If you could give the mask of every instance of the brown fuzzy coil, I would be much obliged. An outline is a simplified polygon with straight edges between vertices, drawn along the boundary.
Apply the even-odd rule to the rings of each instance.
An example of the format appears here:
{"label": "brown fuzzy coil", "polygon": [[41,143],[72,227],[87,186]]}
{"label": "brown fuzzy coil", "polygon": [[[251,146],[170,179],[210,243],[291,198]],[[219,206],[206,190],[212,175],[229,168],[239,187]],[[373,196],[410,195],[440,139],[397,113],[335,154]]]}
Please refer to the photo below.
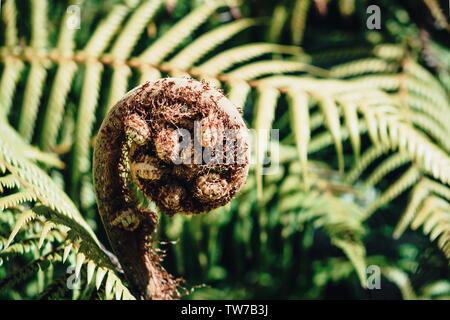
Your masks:
{"label": "brown fuzzy coil", "polygon": [[133,292],[140,298],[169,299],[177,296],[177,280],[172,277],[160,266],[158,257],[149,244],[156,226],[155,213],[139,206],[132,185],[134,185],[159,207],[162,212],[172,215],[177,213],[190,214],[206,213],[229,202],[245,183],[249,164],[249,142],[246,127],[239,112],[221,92],[204,83],[191,79],[166,78],[144,84],[132,90],[110,110],[99,131],[94,150],[94,180],[100,214],[112,246],[121,264]]}

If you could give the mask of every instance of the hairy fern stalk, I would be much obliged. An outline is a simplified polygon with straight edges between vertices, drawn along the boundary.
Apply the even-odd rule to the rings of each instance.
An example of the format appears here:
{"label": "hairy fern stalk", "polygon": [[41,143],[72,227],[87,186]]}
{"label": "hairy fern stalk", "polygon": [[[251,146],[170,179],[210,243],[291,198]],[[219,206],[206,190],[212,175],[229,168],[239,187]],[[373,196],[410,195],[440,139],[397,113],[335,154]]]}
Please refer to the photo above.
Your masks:
{"label": "hairy fern stalk", "polygon": [[[359,289],[357,297],[367,297],[367,266],[378,265],[385,280],[396,284],[403,299],[449,298],[450,220],[450,101],[450,54],[447,45],[449,23],[438,1],[427,0],[408,3],[382,1],[383,29],[367,30],[365,1],[339,0],[330,1],[292,0],[274,3],[261,1],[260,7],[248,2],[218,0],[210,1],[127,0],[91,1],[6,0],[1,2],[0,56],[0,299],[119,299],[162,298],[137,289],[121,262],[107,247],[96,201],[93,176],[93,151],[103,119],[131,88],[166,77],[202,80],[207,87],[220,89],[257,133],[279,128],[279,141],[261,133],[254,145],[255,163],[244,186],[235,199],[227,204],[233,195],[220,194],[229,182],[211,175],[195,183],[217,184],[217,189],[192,190],[192,199],[224,198],[219,207],[204,205],[203,211],[216,210],[208,215],[160,217],[161,223],[148,250],[166,258],[167,268],[177,277],[185,278],[187,287],[199,287],[185,293],[192,298],[225,298],[274,297],[282,291],[289,298],[324,298],[333,282]],[[145,152],[126,164],[127,173],[151,200],[139,195],[134,201],[158,218],[159,210],[174,214],[174,186],[160,189],[146,188],[155,175],[160,178],[163,174]],[[269,175],[264,163],[267,158],[280,160]],[[191,171],[172,173],[193,182]],[[428,16],[426,21],[416,21],[418,8]],[[429,279],[420,279],[425,270],[437,270]],[[123,219],[111,219],[111,224],[123,224]],[[163,155],[167,141],[159,141]],[[335,31],[323,30],[323,21]],[[146,126],[138,125],[130,137]],[[125,220],[131,230],[135,220]],[[186,202],[189,209],[199,208]]]}

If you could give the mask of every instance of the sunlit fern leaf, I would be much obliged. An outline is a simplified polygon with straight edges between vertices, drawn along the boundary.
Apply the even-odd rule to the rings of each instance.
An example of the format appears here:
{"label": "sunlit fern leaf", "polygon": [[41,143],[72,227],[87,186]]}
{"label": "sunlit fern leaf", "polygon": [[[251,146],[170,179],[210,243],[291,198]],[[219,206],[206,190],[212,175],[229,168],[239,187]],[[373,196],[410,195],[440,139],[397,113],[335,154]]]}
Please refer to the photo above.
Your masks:
{"label": "sunlit fern leaf", "polygon": [[27,141],[31,141],[33,135],[41,97],[43,93],[44,84],[47,76],[48,61],[41,62],[39,58],[41,55],[45,54],[45,48],[47,44],[47,0],[31,0],[31,41],[30,45],[34,52],[35,57],[32,58],[31,67],[27,80],[22,104],[21,115],[19,125],[19,132]]}
{"label": "sunlit fern leaf", "polygon": [[0,249],[0,257],[7,261],[12,259],[13,257],[28,254],[26,253],[31,253],[34,255],[39,254],[39,251],[37,247],[37,240],[35,239],[15,240],[14,239],[14,243],[6,247],[7,242],[7,238],[5,242],[5,248]]}
{"label": "sunlit fern leaf", "polygon": [[[329,131],[325,131],[314,135],[313,136],[308,147],[308,151],[310,154],[315,153],[328,147],[334,145],[334,138]],[[347,128],[341,125],[340,132],[342,141],[349,139],[349,134]],[[367,133],[367,129],[365,125],[360,121],[358,124],[359,134],[363,134]]]}
{"label": "sunlit fern leaf", "polygon": [[438,91],[434,90],[433,91],[433,87],[414,78],[408,77],[404,81],[404,85],[411,94],[415,94],[420,96],[427,100],[430,106],[434,107],[443,112],[448,109],[449,103],[447,96]]}
{"label": "sunlit fern leaf", "polygon": [[65,245],[63,252],[62,261],[65,262],[71,252],[73,248],[73,243],[67,243],[69,244]]}
{"label": "sunlit fern leaf", "polygon": [[224,74],[231,79],[249,80],[268,74],[286,73],[303,71],[304,72],[308,71],[314,73],[321,73],[321,69],[313,67],[301,62],[280,60],[272,60],[268,61],[261,61],[250,63],[244,66]]}
{"label": "sunlit fern leaf", "polygon": [[41,140],[41,145],[44,150],[49,150],[55,147],[57,142],[58,129],[60,128],[64,113],[64,108],[73,77],[77,69],[77,63],[68,61],[70,62],[61,64],[58,68],[50,95],[49,103],[47,108],[42,131]]}
{"label": "sunlit fern leaf", "polygon": [[408,152],[412,157],[420,162],[424,171],[430,174],[435,178],[447,183],[450,181],[450,170],[448,154],[431,142],[425,135],[398,121],[393,121],[389,123],[389,129],[390,139],[398,144],[399,150]]}
{"label": "sunlit fern leaf", "polygon": [[16,46],[18,42],[17,18],[17,11],[15,1],[6,1],[6,3],[2,4],[2,15],[6,25],[5,28],[5,33],[6,37],[5,42],[6,46],[11,47]]}
{"label": "sunlit fern leaf", "polygon": [[345,123],[348,130],[354,154],[355,154],[355,162],[358,163],[361,147],[359,128],[358,122],[357,107],[354,103],[343,100],[339,100],[339,102],[342,106],[344,115]]}
{"label": "sunlit fern leaf", "polygon": [[91,260],[89,260],[87,264],[87,283],[88,285],[92,282],[93,278],[95,272],[97,267],[95,263]]}
{"label": "sunlit fern leaf", "polygon": [[414,167],[412,167],[405,173],[394,183],[385,191],[379,197],[371,206],[367,211],[368,216],[372,214],[375,210],[384,205],[414,185],[420,178],[420,172]]}
{"label": "sunlit fern leaf", "polygon": [[289,105],[292,116],[291,124],[294,132],[300,161],[302,167],[302,171],[305,188],[309,188],[308,171],[308,164],[307,160],[308,154],[308,145],[310,138],[309,102],[309,98],[306,93],[301,91],[301,87],[296,90],[291,90],[289,93],[290,101]]}
{"label": "sunlit fern leaf", "polygon": [[31,210],[27,210],[23,212],[22,212],[16,221],[14,228],[13,228],[6,244],[7,248],[12,242],[19,231],[24,225],[30,221],[35,218],[35,213]]}
{"label": "sunlit fern leaf", "polygon": [[399,167],[411,161],[410,155],[403,153],[396,153],[391,156],[380,164],[376,168],[367,179],[366,182],[369,185],[374,185],[381,181],[385,176]]}
{"label": "sunlit fern leaf", "polygon": [[151,0],[145,2],[135,10],[123,29],[119,34],[115,41],[108,57],[113,60],[113,74],[111,83],[112,87],[111,87],[106,106],[109,108],[117,101],[121,98],[128,88],[128,79],[131,73],[131,69],[124,62],[130,55],[133,48],[136,44],[139,37],[148,23],[153,17],[161,4],[161,0]]}
{"label": "sunlit fern leaf", "polygon": [[97,289],[99,289],[103,281],[105,274],[106,276],[107,270],[104,268],[98,268],[96,274],[96,278],[95,282]]}
{"label": "sunlit fern leaf", "polygon": [[[11,57],[4,60],[6,64],[1,77],[0,88],[0,107],[0,117],[8,115],[11,108],[14,94],[18,82],[20,78],[21,72],[25,69],[25,64],[21,61]],[[12,1],[7,2],[12,4]]]}
{"label": "sunlit fern leaf", "polygon": [[293,12],[291,20],[292,39],[293,43],[299,45],[302,41],[305,30],[307,18],[307,14],[311,5],[311,0],[296,0],[295,5],[292,12]]}
{"label": "sunlit fern leaf", "polygon": [[445,90],[439,82],[429,71],[412,59],[408,57],[403,63],[402,67],[405,74],[414,78],[418,81],[423,83],[423,84],[431,87],[437,92],[441,95],[445,96],[446,94]]}
{"label": "sunlit fern leaf", "polygon": [[95,58],[102,54],[122,22],[130,8],[124,5],[120,4],[115,6],[108,16],[98,27],[84,49],[81,54],[86,56],[89,62],[86,67],[77,118],[76,137],[75,144],[74,163],[72,175],[74,180],[77,181],[80,173],[84,173],[90,168],[90,139],[95,119],[95,111],[98,103],[98,99],[101,82],[101,75],[104,68],[102,63]]}
{"label": "sunlit fern leaf", "polygon": [[158,9],[160,8],[161,0],[147,0],[136,9],[120,33],[115,41],[110,53],[112,58],[121,61],[128,58],[140,35],[146,26],[153,17]]}
{"label": "sunlit fern leaf", "polygon": [[399,268],[391,267],[382,267],[382,274],[388,279],[392,282],[395,283],[400,290],[402,294],[403,299],[408,300],[416,300],[416,295],[407,274]]}
{"label": "sunlit fern leaf", "polygon": [[[3,163],[8,170],[20,183],[24,190],[6,197],[1,198],[0,201],[14,205],[17,200],[24,201],[28,201],[37,200],[62,214],[72,218],[86,228],[94,239],[96,238],[92,231],[88,226],[72,202],[63,191],[60,190],[46,173],[23,155],[26,151],[27,145],[20,142],[20,138],[12,139],[17,134],[6,123],[2,123],[0,129],[0,162]],[[14,199],[8,200],[8,197],[17,197]],[[22,192],[23,196],[20,196]]]}
{"label": "sunlit fern leaf", "polygon": [[256,103],[256,115],[254,120],[255,138],[256,168],[258,196],[259,200],[262,200],[263,194],[262,196],[263,188],[262,184],[263,182],[263,164],[266,152],[267,152],[270,138],[270,131],[275,115],[275,109],[277,105],[277,101],[279,96],[279,91],[269,87],[258,87],[258,99]]}
{"label": "sunlit fern leaf", "polygon": [[78,67],[76,63],[70,60],[73,54],[73,50],[75,49],[75,37],[77,29],[68,25],[71,17],[71,13],[66,11],[66,13],[61,21],[60,32],[55,52],[58,56],[68,59],[59,64],[51,90],[48,104],[46,111],[40,140],[41,146],[44,150],[48,150],[56,146],[58,130],[60,128],[64,113],[64,109],[69,91],[70,91],[73,78]]}
{"label": "sunlit fern leaf", "polygon": [[[450,133],[447,127],[442,127],[441,123],[436,121],[431,117],[427,114],[420,113],[416,112],[410,112],[410,118],[413,123],[423,131],[425,132],[441,146],[446,150],[450,152],[450,142],[448,136]],[[445,116],[441,117],[445,119]]]}
{"label": "sunlit fern leaf", "polygon": [[239,111],[243,112],[245,103],[249,94],[251,90],[251,88],[246,81],[237,81],[233,82],[229,82],[228,85],[229,85],[228,92],[228,99],[237,107]]}
{"label": "sunlit fern leaf", "polygon": [[271,42],[279,42],[280,35],[281,35],[287,19],[286,20],[288,13],[287,7],[283,4],[278,4],[274,9],[268,33],[268,40]]}
{"label": "sunlit fern leaf", "polygon": [[[130,67],[124,64],[120,65],[114,66],[113,76],[112,74],[111,82],[110,93],[108,97],[108,101],[106,105],[108,106],[106,111],[107,111],[127,92],[128,86],[128,79],[132,73]],[[105,114],[107,112],[102,112]]]}
{"label": "sunlit fern leaf", "polygon": [[352,241],[347,241],[344,239],[336,238],[332,238],[332,243],[343,251],[352,263],[355,268],[357,274],[360,281],[362,287],[364,288],[367,286],[366,281],[366,271],[367,265],[365,259],[365,248],[361,243]]}
{"label": "sunlit fern leaf", "polygon": [[75,272],[74,274],[76,278],[78,278],[80,274],[81,268],[86,258],[86,257],[83,253],[79,253],[76,255],[75,262]]}
{"label": "sunlit fern leaf", "polygon": [[319,104],[322,109],[325,119],[325,121],[330,132],[333,137],[334,142],[338,158],[338,164],[339,170],[343,172],[344,168],[344,157],[341,136],[339,117],[339,112],[337,108],[336,103],[332,97],[326,96],[319,96],[320,102]]}
{"label": "sunlit fern leaf", "polygon": [[437,0],[423,0],[424,2],[428,7],[432,15],[440,25],[441,27],[446,29],[450,32],[450,26],[444,13],[444,9],[441,6]]}
{"label": "sunlit fern leaf", "polygon": [[[279,202],[279,210],[283,213],[284,219],[285,231],[291,232],[297,228],[299,224],[311,222],[317,228],[323,228],[331,240],[332,244],[340,248],[352,263],[360,280],[362,287],[366,287],[366,272],[365,249],[361,241],[361,236],[365,230],[362,226],[363,209],[353,204],[348,203],[328,194],[321,194],[316,190],[305,193],[303,189],[298,189],[298,176],[291,175],[293,189],[289,188],[289,194],[284,195]],[[284,185],[280,188],[284,189],[283,193],[287,192],[286,185],[289,179],[284,179]],[[318,179],[313,177],[311,184],[315,185],[314,179]],[[286,237],[290,233],[285,233]],[[292,193],[295,189],[297,192]]]}
{"label": "sunlit fern leaf", "polygon": [[101,22],[94,32],[88,43],[86,45],[82,52],[89,57],[99,57],[104,51],[117,31],[121,26],[121,24],[125,17],[129,13],[130,9],[127,5],[121,4],[116,4],[106,18]]}
{"label": "sunlit fern leaf", "polygon": [[431,118],[435,121],[442,127],[447,128],[446,124],[450,121],[450,116],[442,113],[442,109],[435,106],[435,105],[431,104],[424,98],[413,94],[409,94],[404,98],[404,102],[414,111],[418,111],[423,114]]}
{"label": "sunlit fern leaf", "polygon": [[400,44],[392,43],[383,43],[375,46],[372,51],[375,56],[388,60],[399,60],[401,59],[406,55],[407,51],[404,45]]}
{"label": "sunlit fern leaf", "polygon": [[200,7],[193,11],[187,16],[172,27],[168,32],[163,35],[137,58],[139,61],[155,65],[159,63],[178,46],[180,45],[183,40],[187,37],[202,23],[220,6],[224,4],[222,0],[210,2]]}
{"label": "sunlit fern leaf", "polygon": [[177,54],[177,55],[167,62],[167,65],[176,70],[187,70],[198,60],[217,46],[241,31],[255,24],[257,21],[250,19],[241,19],[211,30],[198,38]]}
{"label": "sunlit fern leaf", "polygon": [[22,111],[19,126],[19,132],[27,141],[31,141],[33,135],[41,97],[43,93],[43,89],[47,74],[47,66],[40,62],[32,62],[30,71],[27,80],[22,106]]}
{"label": "sunlit fern leaf", "polygon": [[440,185],[435,182],[424,178],[413,189],[411,198],[405,211],[394,232],[394,237],[398,239],[409,225],[414,230],[422,226],[424,234],[428,234],[431,241],[438,239],[437,243],[447,257],[450,257],[450,206],[448,200],[450,197],[450,188]]}
{"label": "sunlit fern leaf", "polygon": [[[56,212],[41,206],[33,207],[33,212],[59,225],[64,225],[70,228],[68,235],[68,239],[71,243],[75,243],[78,249],[74,250],[72,245],[65,245],[60,259],[64,262],[70,254],[75,254],[75,275],[79,275],[83,265],[88,264],[89,266],[89,260],[97,266],[97,274],[101,268],[107,272],[112,273],[116,272],[114,266],[106,255],[103,250],[92,236],[89,230],[85,229],[85,227],[74,220],[66,216],[60,215]],[[120,286],[120,290],[126,290],[127,294],[125,296],[130,299],[134,299],[128,291],[121,283]],[[114,276],[117,283],[122,281],[116,276]]]}
{"label": "sunlit fern leaf", "polygon": [[98,62],[94,62],[87,65],[85,72],[85,80],[83,84],[82,92],[75,130],[76,136],[74,150],[74,164],[72,169],[73,179],[77,181],[81,173],[86,173],[90,168],[90,142],[93,126],[95,119],[95,111],[98,101],[100,86],[101,74],[103,70],[103,65]]}
{"label": "sunlit fern leaf", "polygon": [[24,191],[19,191],[15,193],[5,196],[0,199],[0,210],[5,210],[5,209],[14,207],[22,203],[36,200],[36,196],[35,196],[34,192],[33,192],[29,190],[22,190]]}
{"label": "sunlit fern leaf", "polygon": [[46,221],[43,226],[42,229],[41,233],[39,237],[38,248],[41,248],[47,236],[52,229],[55,228],[55,224],[54,223],[50,221]]}
{"label": "sunlit fern leaf", "polygon": [[244,62],[256,57],[271,53],[290,54],[300,54],[300,48],[292,46],[285,46],[267,43],[253,43],[251,44],[242,45],[225,51],[216,55],[200,65],[192,69],[196,74],[213,76],[219,74],[236,64],[242,62]]}
{"label": "sunlit fern leaf", "polygon": [[342,78],[359,75],[367,73],[372,73],[387,72],[385,73],[394,72],[398,67],[399,64],[376,58],[367,58],[364,59],[353,61],[333,67],[330,71],[330,77]]}
{"label": "sunlit fern leaf", "polygon": [[4,190],[4,188],[12,189],[20,186],[20,182],[11,174],[1,177],[0,178],[0,192],[1,194]]}

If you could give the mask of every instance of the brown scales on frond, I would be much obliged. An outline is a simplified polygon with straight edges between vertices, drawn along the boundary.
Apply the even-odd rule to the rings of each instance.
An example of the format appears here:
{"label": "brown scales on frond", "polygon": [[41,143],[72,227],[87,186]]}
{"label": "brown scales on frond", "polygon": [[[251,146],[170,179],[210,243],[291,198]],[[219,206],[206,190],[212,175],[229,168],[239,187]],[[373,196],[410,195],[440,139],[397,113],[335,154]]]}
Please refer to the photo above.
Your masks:
{"label": "brown scales on frond", "polygon": [[[155,213],[140,207],[130,185],[134,185],[159,207],[162,212],[171,215],[178,213],[189,214],[204,213],[228,203],[245,182],[248,171],[249,159],[248,137],[244,123],[238,111],[222,93],[205,83],[190,79],[167,78],[152,82],[148,82],[131,91],[111,109],[103,123],[96,141],[94,156],[94,178],[100,212],[111,243],[121,263],[132,290],[138,298],[168,299],[178,297],[179,281],[167,273],[160,264],[161,257],[154,250],[152,246],[157,220]],[[190,140],[185,142],[186,134]]]}

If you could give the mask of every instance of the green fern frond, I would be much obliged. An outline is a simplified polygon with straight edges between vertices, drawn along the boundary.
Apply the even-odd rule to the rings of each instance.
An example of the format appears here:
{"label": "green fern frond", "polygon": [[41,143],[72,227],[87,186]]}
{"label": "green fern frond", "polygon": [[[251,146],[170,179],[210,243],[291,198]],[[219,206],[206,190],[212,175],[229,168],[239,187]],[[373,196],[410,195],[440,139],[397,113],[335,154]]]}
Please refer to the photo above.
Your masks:
{"label": "green fern frond", "polygon": [[82,91],[80,105],[78,113],[75,131],[76,136],[74,150],[74,162],[72,175],[75,181],[79,180],[79,175],[88,171],[90,167],[90,141],[95,118],[95,111],[97,106],[101,82],[101,74],[103,70],[103,65],[98,62],[94,62],[86,66],[85,75]]}
{"label": "green fern frond", "polygon": [[8,247],[12,242],[19,231],[24,225],[30,221],[35,218],[35,213],[31,210],[27,210],[20,214],[20,215],[17,219],[6,244],[5,247]]}
{"label": "green fern frond", "polygon": [[158,64],[179,45],[187,37],[215,11],[219,6],[223,5],[223,1],[219,0],[210,2],[196,9],[187,16],[172,27],[168,32],[163,35],[137,58],[138,60],[149,64],[156,65]]}
{"label": "green fern frond", "polygon": [[285,25],[286,19],[288,15],[288,11],[287,7],[283,4],[279,4],[274,8],[267,37],[270,42],[278,42],[281,34]]}
{"label": "green fern frond", "polygon": [[339,101],[342,106],[345,122],[347,128],[349,133],[350,139],[355,157],[355,163],[359,162],[360,153],[361,149],[361,145],[359,129],[357,110],[357,106],[353,103],[340,100]]}
{"label": "green fern frond", "polygon": [[18,43],[17,17],[17,12],[16,5],[14,1],[7,1],[3,6],[2,11],[3,19],[6,25],[5,28],[5,34],[6,36],[5,43],[7,47],[15,47]]}
{"label": "green fern frond", "polygon": [[56,146],[58,133],[64,114],[64,109],[71,86],[74,75],[78,68],[77,63],[70,61],[59,65],[51,91],[42,130],[41,141],[41,147],[45,150],[50,150]]}
{"label": "green fern frond", "polygon": [[[0,104],[1,108],[0,117],[3,117],[8,115],[12,105],[14,93],[19,80],[20,80],[20,76],[26,65],[21,61],[17,59],[13,58],[9,58],[5,60],[6,65],[1,78],[0,85]],[[13,1],[8,1],[8,3],[13,3]]]}
{"label": "green fern frond", "polygon": [[250,92],[251,92],[251,88],[246,81],[234,81],[228,83],[228,99],[241,111],[243,111],[245,103]]}
{"label": "green fern frond", "polygon": [[15,207],[20,204],[26,202],[34,201],[37,199],[33,191],[25,190],[24,191],[20,191],[7,196],[2,197],[0,200],[0,210],[4,210],[8,208],[12,208]]}
{"label": "green fern frond", "polygon": [[249,80],[268,74],[272,74],[304,71],[321,72],[316,70],[318,69],[312,67],[307,64],[301,62],[280,60],[271,60],[269,61],[260,61],[248,64],[244,66],[234,70],[226,74],[226,76],[232,79]]}
{"label": "green fern frond", "polygon": [[112,58],[115,60],[123,61],[129,57],[133,48],[138,40],[138,38],[146,26],[153,17],[161,5],[162,0],[147,0],[134,10],[132,15],[115,41],[110,53]]}
{"label": "green fern frond", "polygon": [[391,267],[382,267],[382,274],[388,279],[392,282],[395,283],[400,290],[404,300],[416,300],[416,295],[414,291],[413,287],[406,273],[399,268]]}
{"label": "green fern frond", "polygon": [[131,9],[127,5],[119,4],[114,6],[114,7],[107,17],[104,19],[96,29],[89,41],[86,45],[82,52],[89,57],[99,57],[104,51],[117,31],[120,27],[122,22]]}
{"label": "green fern frond", "polygon": [[366,182],[369,185],[374,185],[378,183],[385,176],[399,167],[411,161],[410,155],[404,153],[396,153],[384,161],[379,165],[377,167],[367,179]]}
{"label": "green fern frond", "polygon": [[447,127],[442,127],[440,122],[437,122],[427,114],[420,113],[416,112],[411,112],[410,117],[411,121],[419,128],[428,134],[432,138],[437,141],[439,145],[443,147],[445,150],[450,151],[450,141],[448,140],[448,136],[450,132]]}
{"label": "green fern frond", "polygon": [[248,44],[229,49],[216,55],[200,65],[195,67],[193,70],[195,74],[204,74],[212,76],[217,75],[238,63],[247,61],[259,56],[271,53],[294,54],[300,54],[300,48],[291,46],[287,46],[265,43],[255,43],[253,44]]}
{"label": "green fern frond", "polygon": [[352,241],[347,241],[342,239],[336,238],[332,238],[332,243],[343,251],[352,263],[356,271],[362,287],[364,288],[367,286],[366,279],[366,271],[367,265],[365,259],[365,250],[364,246],[360,243]]}
{"label": "green fern frond", "polygon": [[56,227],[56,225],[52,222],[50,221],[46,221],[43,226],[42,229],[39,239],[38,246],[38,248],[41,248],[46,238],[52,229]]}
{"label": "green fern frond", "polygon": [[15,176],[10,174],[2,177],[0,177],[0,193],[3,193],[4,189],[2,188],[5,188],[12,189],[20,186],[20,182],[14,177]]}
{"label": "green fern frond", "polygon": [[360,75],[368,73],[380,73],[378,72],[389,73],[394,72],[398,67],[397,63],[389,62],[385,60],[376,58],[367,58],[350,62],[333,67],[330,71],[330,77],[342,78]]}
{"label": "green fern frond", "polygon": [[254,122],[254,127],[256,134],[255,140],[256,166],[257,185],[258,195],[258,199],[262,201],[263,195],[263,187],[262,183],[263,171],[263,165],[265,154],[267,150],[270,136],[270,131],[275,115],[275,111],[279,94],[278,90],[268,87],[260,87],[259,89],[258,99],[256,103],[256,114]]}
{"label": "green fern frond", "polygon": [[170,60],[167,63],[170,67],[176,70],[187,70],[197,61],[207,53],[217,46],[241,31],[251,26],[256,24],[257,21],[250,19],[241,19],[217,28],[204,34],[186,47]]}
{"label": "green fern frond", "polygon": [[19,126],[19,131],[26,141],[31,141],[34,131],[37,116],[41,97],[43,93],[44,85],[47,75],[47,68],[42,62],[32,62],[30,71],[27,80],[22,107],[22,111]]}
{"label": "green fern frond", "polygon": [[344,169],[344,158],[342,142],[340,127],[339,116],[339,112],[336,103],[332,97],[328,96],[319,96],[320,102],[319,104],[321,108],[325,118],[325,122],[333,138],[338,158],[338,163],[339,169],[342,173]]}
{"label": "green fern frond", "polygon": [[309,96],[299,88],[298,90],[293,90],[289,92],[289,105],[292,116],[291,124],[294,132],[299,157],[302,169],[304,184],[306,189],[309,188],[308,171],[308,163],[307,159],[308,151],[308,145],[310,138],[310,130],[309,107]]}
{"label": "green fern frond", "polygon": [[414,167],[412,167],[405,173],[394,183],[385,191],[378,198],[370,207],[367,211],[367,216],[370,216],[375,210],[384,205],[414,185],[420,178],[420,172]]}
{"label": "green fern frond", "polygon": [[311,5],[311,0],[296,0],[293,10],[291,21],[292,39],[293,43],[297,45],[301,44],[303,38],[304,32],[306,25],[308,11]]}
{"label": "green fern frond", "polygon": [[114,43],[109,56],[114,62],[113,68],[112,85],[106,106],[109,108],[124,95],[128,87],[128,79],[131,74],[131,69],[124,62],[130,55],[133,48],[136,44],[140,35],[146,26],[153,17],[161,4],[161,0],[152,0],[144,3],[134,11],[131,17],[126,24],[124,28],[120,33]]}

